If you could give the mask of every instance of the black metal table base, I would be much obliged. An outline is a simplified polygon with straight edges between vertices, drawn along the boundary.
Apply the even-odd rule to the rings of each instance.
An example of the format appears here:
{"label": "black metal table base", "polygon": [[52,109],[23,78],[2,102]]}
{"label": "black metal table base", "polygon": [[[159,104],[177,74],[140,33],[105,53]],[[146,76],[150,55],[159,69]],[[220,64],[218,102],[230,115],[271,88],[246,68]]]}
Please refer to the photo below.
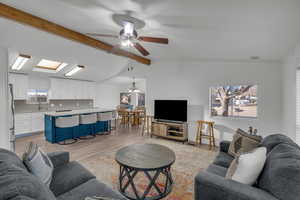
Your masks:
{"label": "black metal table base", "polygon": [[[173,181],[170,167],[161,168],[154,170],[137,170],[137,169],[124,166],[120,165],[119,184],[119,189],[122,194],[128,198],[134,200],[157,200],[161,199],[165,197],[172,191]],[[144,174],[147,178],[149,182],[145,190],[144,191],[139,193],[139,191],[134,182],[134,179],[138,173],[144,173]],[[160,175],[164,176],[165,180],[165,182],[162,187],[157,185],[157,181]],[[149,196],[149,194],[152,188],[157,192],[157,196]],[[130,185],[133,191],[133,194],[130,194],[129,190]]]}

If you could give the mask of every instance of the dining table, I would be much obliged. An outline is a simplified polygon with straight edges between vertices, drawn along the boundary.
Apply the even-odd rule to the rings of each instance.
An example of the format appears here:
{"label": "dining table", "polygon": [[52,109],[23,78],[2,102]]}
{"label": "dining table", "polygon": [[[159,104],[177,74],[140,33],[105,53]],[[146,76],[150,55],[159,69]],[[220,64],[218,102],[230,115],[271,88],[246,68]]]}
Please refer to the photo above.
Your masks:
{"label": "dining table", "polygon": [[136,126],[140,125],[142,121],[141,120],[141,116],[145,115],[145,111],[143,110],[137,110],[125,109],[120,111],[123,113],[125,113],[125,116],[129,116],[130,119],[133,119],[128,121],[130,122],[132,126]]}

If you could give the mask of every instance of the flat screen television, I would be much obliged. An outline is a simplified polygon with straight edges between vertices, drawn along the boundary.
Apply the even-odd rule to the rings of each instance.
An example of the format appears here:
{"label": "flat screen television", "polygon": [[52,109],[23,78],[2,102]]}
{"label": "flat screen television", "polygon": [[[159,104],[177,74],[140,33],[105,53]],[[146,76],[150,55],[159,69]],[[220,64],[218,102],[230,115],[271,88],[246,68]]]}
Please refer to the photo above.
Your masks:
{"label": "flat screen television", "polygon": [[158,120],[176,121],[181,122],[186,122],[187,120],[187,100],[155,100],[154,103],[154,118]]}

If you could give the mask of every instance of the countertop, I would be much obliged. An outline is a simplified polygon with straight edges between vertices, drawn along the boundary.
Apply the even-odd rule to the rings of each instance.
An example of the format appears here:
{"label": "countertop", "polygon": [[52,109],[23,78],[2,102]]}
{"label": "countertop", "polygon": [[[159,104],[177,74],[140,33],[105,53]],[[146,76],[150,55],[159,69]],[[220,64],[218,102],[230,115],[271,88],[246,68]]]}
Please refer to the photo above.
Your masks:
{"label": "countertop", "polygon": [[63,112],[56,112],[54,111],[50,112],[46,112],[45,115],[56,117],[61,116],[71,115],[86,114],[91,113],[108,112],[113,111],[116,109],[100,108],[92,108],[88,109],[85,109],[75,110]]}
{"label": "countertop", "polygon": [[31,114],[40,113],[44,114],[42,113],[52,112],[50,111],[44,110],[46,111],[31,111],[17,112],[15,113],[16,115],[21,114],[19,115],[24,114]]}

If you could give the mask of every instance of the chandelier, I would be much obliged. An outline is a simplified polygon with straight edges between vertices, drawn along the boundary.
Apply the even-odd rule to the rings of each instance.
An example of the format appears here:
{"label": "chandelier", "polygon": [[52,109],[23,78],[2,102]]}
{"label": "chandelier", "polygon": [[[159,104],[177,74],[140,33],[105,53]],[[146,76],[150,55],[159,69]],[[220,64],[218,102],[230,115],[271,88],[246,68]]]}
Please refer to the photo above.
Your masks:
{"label": "chandelier", "polygon": [[136,86],[135,78],[133,76],[133,80],[132,85],[128,90],[129,93],[139,93],[140,91]]}

